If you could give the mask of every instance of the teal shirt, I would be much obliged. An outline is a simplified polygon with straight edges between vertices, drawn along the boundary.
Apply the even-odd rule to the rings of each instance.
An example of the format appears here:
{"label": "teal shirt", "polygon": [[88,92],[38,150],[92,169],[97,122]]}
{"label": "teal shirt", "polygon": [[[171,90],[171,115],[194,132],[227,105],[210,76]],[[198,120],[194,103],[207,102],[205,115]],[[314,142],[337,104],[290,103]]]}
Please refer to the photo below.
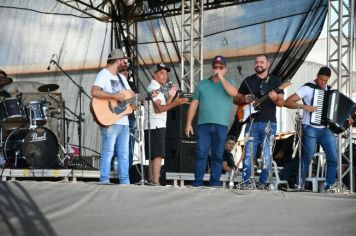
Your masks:
{"label": "teal shirt", "polygon": [[[231,107],[233,102],[233,98],[225,91],[221,82],[215,83],[214,83],[211,78],[207,79],[201,80],[196,88],[193,99],[199,101],[199,106],[198,111],[199,113],[197,125],[202,124],[210,123],[223,125],[228,126],[229,122]],[[231,84],[236,87],[235,81],[228,79]]]}

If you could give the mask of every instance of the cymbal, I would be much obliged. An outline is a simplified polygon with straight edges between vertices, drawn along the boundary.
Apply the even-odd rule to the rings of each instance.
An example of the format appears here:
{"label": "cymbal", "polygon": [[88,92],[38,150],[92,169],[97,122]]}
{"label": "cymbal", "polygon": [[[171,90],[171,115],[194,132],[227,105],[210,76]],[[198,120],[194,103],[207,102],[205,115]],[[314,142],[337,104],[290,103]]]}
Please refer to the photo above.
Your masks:
{"label": "cymbal", "polygon": [[12,83],[13,82],[12,78],[8,77],[6,77],[0,76],[0,86],[4,86]]}
{"label": "cymbal", "polygon": [[39,89],[36,89],[40,92],[51,92],[57,90],[59,87],[59,85],[55,84],[46,84],[44,85],[43,85],[37,88]]}

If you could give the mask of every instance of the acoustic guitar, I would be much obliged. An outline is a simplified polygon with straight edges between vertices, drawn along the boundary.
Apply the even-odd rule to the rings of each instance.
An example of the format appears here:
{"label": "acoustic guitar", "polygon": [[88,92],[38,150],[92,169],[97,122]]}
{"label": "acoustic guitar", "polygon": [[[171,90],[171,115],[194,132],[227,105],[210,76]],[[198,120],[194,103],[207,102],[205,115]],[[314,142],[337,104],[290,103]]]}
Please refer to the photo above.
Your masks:
{"label": "acoustic guitar", "polygon": [[[136,102],[142,100],[146,98],[146,96],[141,94],[135,94],[135,96],[131,96],[131,93],[127,90],[123,90],[117,93],[122,94],[129,99],[120,102],[114,99],[102,99],[94,97],[91,101],[90,105],[90,109],[92,113],[94,119],[98,125],[103,126],[109,126],[114,124],[120,119],[124,116],[132,113],[136,109],[135,105],[137,106]],[[165,93],[171,88],[173,87],[173,83],[169,82],[160,87],[160,89],[154,91]]]}

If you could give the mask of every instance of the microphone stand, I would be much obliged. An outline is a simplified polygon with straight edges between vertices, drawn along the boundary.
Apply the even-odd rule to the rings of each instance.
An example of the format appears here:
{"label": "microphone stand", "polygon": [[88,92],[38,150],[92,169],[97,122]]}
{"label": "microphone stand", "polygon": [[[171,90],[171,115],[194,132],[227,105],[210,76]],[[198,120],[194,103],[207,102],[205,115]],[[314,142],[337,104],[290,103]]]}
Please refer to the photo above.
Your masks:
{"label": "microphone stand", "polygon": [[[255,165],[254,160],[255,156],[253,152],[253,148],[254,136],[253,138],[251,134],[253,123],[254,123],[254,119],[252,116],[252,105],[251,100],[248,105],[249,107],[249,117],[245,120],[249,120],[250,126],[247,136],[245,138],[245,145],[243,153],[245,156],[246,152],[246,147],[248,142],[250,142],[251,163],[251,174],[249,180],[251,184],[252,189],[256,189],[255,177],[255,173],[254,166]],[[246,81],[247,80],[242,78],[246,77],[243,75],[241,66],[238,65],[237,68],[239,73],[243,80],[242,83],[246,83],[245,84],[249,92],[253,97],[254,95],[251,89]]]}
{"label": "microphone stand", "polygon": [[84,121],[83,117],[82,108],[82,94],[87,95],[85,96],[89,99],[91,99],[91,98],[84,90],[82,86],[75,82],[69,74],[64,71],[60,65],[56,61],[52,59],[50,62],[56,65],[71,81],[79,90],[79,115],[74,114],[74,113],[67,108],[70,112],[78,118],[78,130],[79,148],[79,157],[81,157],[82,149],[82,122]]}
{"label": "microphone stand", "polygon": [[[151,100],[154,106],[150,91],[149,93],[141,80],[137,79],[136,81],[138,81],[147,96],[145,99],[147,102],[147,117],[148,139],[144,141],[148,143],[148,170],[150,174],[151,162],[151,148],[150,121],[150,102]],[[144,127],[141,125],[142,121],[142,114],[145,110],[143,107],[143,112],[139,108],[138,115],[138,121],[139,125],[138,126],[139,134],[139,138],[134,137],[135,139],[139,144],[140,149],[141,169],[141,180],[139,184],[139,185],[143,185],[146,183],[145,178],[144,169],[143,150],[142,151],[143,144],[143,140]]]}
{"label": "microphone stand", "polygon": [[139,97],[136,93],[135,98],[135,107],[137,107],[136,111],[135,109],[137,120],[137,129],[134,133],[134,134],[130,132],[130,136],[132,136],[136,142],[137,142],[139,147],[138,152],[139,152],[138,155],[140,157],[141,171],[141,180],[140,185],[144,185],[145,181],[144,170],[144,162],[143,157],[144,149],[143,130],[142,123],[143,113],[141,105],[142,105],[139,99]]}
{"label": "microphone stand", "polygon": [[[274,148],[275,140],[274,136],[272,132],[271,123],[269,120],[265,129],[265,135],[262,147],[262,152],[261,156],[262,164],[262,171],[265,169],[269,171],[269,174],[270,190],[275,190],[275,186],[273,184],[273,178],[271,169],[273,160],[273,152]],[[270,158],[269,161],[266,157],[266,155],[265,150],[268,138],[269,138],[269,146],[268,150],[270,154]]]}
{"label": "microphone stand", "polygon": [[[301,154],[302,144],[301,137],[302,139],[302,118],[300,114],[299,113],[299,108],[297,112],[296,111],[296,115],[295,122],[296,120],[295,127],[295,137],[299,136],[298,137],[298,141],[296,145],[296,146],[293,147],[293,151],[294,149],[292,156],[293,160],[295,157],[295,150],[298,149],[299,166],[298,167],[298,185],[297,187],[299,191],[303,189],[304,188],[304,184],[302,182],[301,170],[302,168],[302,158]],[[305,166],[304,168],[306,168]]]}

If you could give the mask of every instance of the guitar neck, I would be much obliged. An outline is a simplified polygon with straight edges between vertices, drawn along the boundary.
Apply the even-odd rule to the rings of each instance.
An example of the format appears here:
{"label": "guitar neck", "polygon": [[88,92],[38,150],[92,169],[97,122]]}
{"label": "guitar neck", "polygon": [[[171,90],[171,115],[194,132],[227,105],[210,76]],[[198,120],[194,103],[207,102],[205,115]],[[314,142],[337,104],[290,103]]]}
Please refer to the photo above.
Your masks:
{"label": "guitar neck", "polygon": [[145,98],[145,95],[141,94],[138,94],[138,97],[136,98],[137,95],[134,96],[125,100],[125,102],[131,104],[136,102],[136,100],[141,100]]}
{"label": "guitar neck", "polygon": [[[269,98],[269,94],[268,93],[266,94],[262,97],[256,100],[255,104],[258,106],[259,105],[263,102]],[[271,91],[275,91],[277,93],[282,89],[277,88],[277,89]]]}

